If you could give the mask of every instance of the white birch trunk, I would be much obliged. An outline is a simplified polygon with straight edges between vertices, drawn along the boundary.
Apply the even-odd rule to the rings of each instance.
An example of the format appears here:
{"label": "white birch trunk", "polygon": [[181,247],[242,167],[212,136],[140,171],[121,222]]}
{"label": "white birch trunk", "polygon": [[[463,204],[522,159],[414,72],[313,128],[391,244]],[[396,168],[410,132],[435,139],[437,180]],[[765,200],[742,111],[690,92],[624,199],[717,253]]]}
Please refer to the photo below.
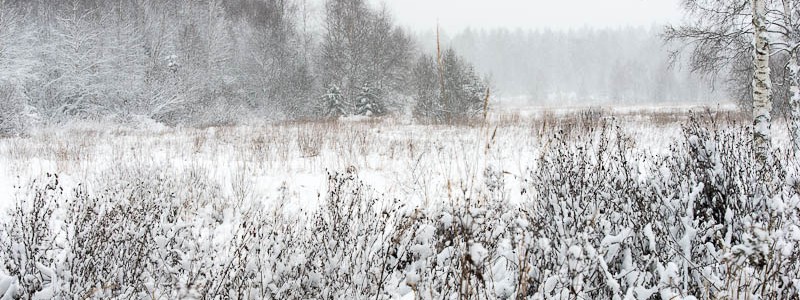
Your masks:
{"label": "white birch trunk", "polygon": [[754,53],[753,100],[753,144],[755,156],[762,169],[766,164],[771,145],[771,112],[772,108],[770,70],[769,66],[770,48],[766,35],[766,24],[765,20],[766,0],[752,0],[753,11],[754,41],[755,48]]}

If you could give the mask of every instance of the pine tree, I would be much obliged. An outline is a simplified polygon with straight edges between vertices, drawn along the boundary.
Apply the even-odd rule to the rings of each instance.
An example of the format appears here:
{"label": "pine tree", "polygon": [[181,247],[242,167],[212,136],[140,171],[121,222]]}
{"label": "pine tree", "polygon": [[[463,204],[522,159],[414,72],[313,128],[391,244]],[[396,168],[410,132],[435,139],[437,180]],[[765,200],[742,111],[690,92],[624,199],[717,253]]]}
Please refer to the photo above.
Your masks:
{"label": "pine tree", "polygon": [[416,117],[438,122],[452,122],[477,117],[483,109],[488,85],[485,80],[480,77],[469,63],[460,58],[454,50],[448,49],[443,54],[437,65],[433,58],[424,57],[419,60],[413,71],[414,77],[414,88],[416,89],[414,113]]}
{"label": "pine tree", "polygon": [[452,49],[447,49],[442,57],[442,67],[444,86],[444,90],[443,99],[440,100],[442,104],[444,120],[448,121],[452,121],[474,117],[478,115],[482,109],[487,85],[476,73],[473,67],[466,62]]}
{"label": "pine tree", "polygon": [[413,111],[414,118],[439,121],[441,121],[438,114],[441,110],[441,104],[439,100],[441,94],[436,65],[433,58],[429,56],[421,56],[412,70],[412,86],[415,92],[414,98],[415,104]]}
{"label": "pine tree", "polygon": [[326,92],[321,98],[322,110],[322,116],[326,117],[335,118],[347,115],[346,103],[344,98],[339,88],[335,85],[331,85]]}
{"label": "pine tree", "polygon": [[364,84],[361,89],[357,96],[356,105],[356,114],[359,115],[371,117],[375,117],[385,115],[386,111],[385,107],[378,95],[380,93],[375,89],[371,88],[369,84]]}

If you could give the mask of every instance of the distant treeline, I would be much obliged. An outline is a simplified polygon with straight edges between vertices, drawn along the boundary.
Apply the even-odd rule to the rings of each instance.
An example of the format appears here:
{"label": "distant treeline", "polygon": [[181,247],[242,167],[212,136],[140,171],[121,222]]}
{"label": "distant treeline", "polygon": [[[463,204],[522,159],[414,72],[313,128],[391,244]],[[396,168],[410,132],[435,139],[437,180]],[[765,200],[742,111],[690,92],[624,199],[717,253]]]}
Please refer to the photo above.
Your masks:
{"label": "distant treeline", "polygon": [[[548,30],[510,30],[506,29],[484,30],[467,29],[448,36],[449,44],[476,66],[478,71],[491,75],[492,82],[504,96],[520,96],[534,103],[559,102],[569,100],[579,102],[617,104],[671,102],[710,102],[726,96],[721,93],[713,93],[710,82],[690,73],[690,69],[679,60],[672,64],[670,52],[673,48],[665,44],[660,36],[661,27],[650,28],[586,29],[562,31]],[[719,90],[725,87],[724,82],[717,82],[715,87]],[[423,36],[422,41],[432,40],[432,36]]]}

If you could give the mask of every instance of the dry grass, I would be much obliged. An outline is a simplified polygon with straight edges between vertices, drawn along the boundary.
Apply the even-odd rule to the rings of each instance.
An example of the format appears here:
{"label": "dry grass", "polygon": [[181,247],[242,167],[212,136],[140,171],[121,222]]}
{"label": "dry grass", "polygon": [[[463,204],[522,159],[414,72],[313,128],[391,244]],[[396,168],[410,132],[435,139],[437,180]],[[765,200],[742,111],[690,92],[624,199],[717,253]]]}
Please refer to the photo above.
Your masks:
{"label": "dry grass", "polygon": [[[380,173],[395,196],[425,201],[448,193],[448,183],[455,188],[474,185],[476,174],[481,174],[486,167],[495,166],[510,174],[522,174],[541,148],[544,135],[556,128],[580,134],[612,119],[623,127],[627,124],[638,124],[630,127],[642,142],[639,146],[664,146],[689,114],[676,112],[615,113],[601,109],[587,109],[571,112],[543,111],[531,116],[519,112],[501,113],[491,111],[486,120],[470,120],[455,124],[401,124],[394,120],[342,121],[299,121],[265,124],[200,128],[172,128],[155,131],[144,131],[118,127],[102,130],[86,125],[65,129],[40,129],[23,138],[0,138],[0,170],[9,178],[47,172],[80,176],[99,173],[107,169],[130,165],[165,165],[178,169],[193,168],[206,170],[226,182],[220,182],[239,198],[256,197],[265,192],[246,185],[265,185],[245,178],[276,178],[289,181],[289,189],[298,189],[291,179],[304,174],[323,174],[327,170],[340,170],[352,166],[365,171]],[[698,116],[723,124],[747,120],[743,114],[734,112],[704,112]]]}
{"label": "dry grass", "polygon": [[[176,177],[174,193],[187,193],[180,204],[195,211],[211,204],[213,218],[224,218],[223,210],[255,202],[263,204],[275,220],[296,215],[314,216],[315,203],[325,203],[326,189],[315,187],[315,183],[325,184],[330,171],[349,170],[340,177],[328,177],[328,183],[351,180],[357,195],[370,186],[369,193],[348,203],[352,205],[371,199],[392,199],[421,209],[486,220],[479,231],[463,224],[441,227],[456,235],[443,235],[443,240],[466,251],[470,240],[479,240],[490,246],[493,239],[481,240],[481,235],[493,229],[507,228],[499,215],[486,215],[479,208],[495,205],[494,211],[524,213],[506,206],[516,200],[530,204],[549,189],[557,199],[596,199],[583,189],[585,183],[623,196],[635,189],[613,188],[611,183],[640,188],[635,180],[618,180],[614,172],[596,172],[605,182],[595,182],[579,174],[586,169],[572,164],[589,164],[591,171],[608,165],[581,159],[595,152],[597,135],[605,135],[616,151],[607,152],[623,160],[618,166],[628,167],[626,153],[668,146],[664,141],[681,134],[681,124],[689,114],[671,111],[617,113],[600,107],[570,112],[544,111],[530,118],[521,113],[493,114],[480,122],[454,125],[412,125],[372,120],[365,122],[349,121],[293,122],[239,126],[171,129],[151,132],[122,129],[99,130],[79,128],[55,131],[39,131],[26,138],[0,139],[0,172],[35,176],[43,171],[63,174],[66,182],[88,182],[109,178],[146,179],[159,186],[162,180],[152,170],[164,170]],[[522,239],[507,244],[523,256],[508,260],[519,266],[514,274],[522,290],[535,289],[545,278],[530,271],[543,265],[535,262],[543,255],[533,251],[538,243]],[[430,274],[455,272],[461,275],[457,285],[476,288],[477,279],[491,275],[468,255],[452,257],[453,266]],[[696,119],[722,127],[747,120],[743,113],[706,111],[695,113]],[[327,207],[332,213],[331,220],[321,219],[333,228],[345,221],[361,222],[348,216],[335,215],[342,205],[335,203]],[[557,223],[550,219],[540,222],[533,219],[518,232],[537,235],[537,226],[547,227]],[[313,239],[319,230],[308,231],[310,254],[327,238]],[[361,211],[369,217],[376,206],[369,203]],[[558,188],[565,182],[573,182],[571,193]],[[431,224],[437,224],[438,213],[427,215]],[[414,284],[411,289],[435,290],[433,285],[427,287]],[[108,176],[125,170],[142,170],[136,173]],[[567,212],[586,207],[577,201]],[[474,295],[480,288],[456,291]],[[402,232],[414,232],[409,225],[400,225]],[[572,172],[563,177],[554,175],[571,168]],[[187,186],[215,187],[192,191]],[[529,210],[538,213],[547,211],[546,206]],[[530,183],[553,174],[536,186]],[[288,229],[298,225],[290,220],[285,223]],[[376,223],[377,233],[388,227]],[[212,198],[226,200],[216,203],[207,202]],[[410,219],[413,225],[418,220],[415,214]],[[358,172],[358,180],[349,179]],[[396,216],[391,212],[379,216]],[[648,213],[643,208],[635,213]]]}

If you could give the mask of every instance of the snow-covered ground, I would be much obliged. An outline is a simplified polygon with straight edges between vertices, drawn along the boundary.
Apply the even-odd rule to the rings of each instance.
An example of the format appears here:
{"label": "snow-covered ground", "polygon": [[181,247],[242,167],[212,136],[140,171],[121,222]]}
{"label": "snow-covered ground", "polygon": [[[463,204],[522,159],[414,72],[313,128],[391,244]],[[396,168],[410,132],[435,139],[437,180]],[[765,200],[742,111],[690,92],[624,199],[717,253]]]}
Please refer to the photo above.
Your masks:
{"label": "snow-covered ground", "polygon": [[[268,202],[273,199],[281,186],[285,186],[299,205],[310,206],[326,188],[326,172],[344,170],[350,166],[355,166],[365,181],[390,197],[420,203],[446,196],[448,181],[452,184],[479,179],[477,175],[488,165],[502,170],[512,177],[523,173],[530,167],[537,151],[542,128],[558,124],[543,124],[542,115],[549,114],[557,123],[562,117],[587,109],[583,107],[544,108],[509,108],[492,115],[492,121],[485,125],[462,126],[416,125],[388,121],[384,122],[294,123],[199,129],[180,128],[168,129],[159,127],[137,130],[111,125],[78,124],[64,128],[35,130],[29,137],[0,139],[0,208],[7,208],[13,200],[13,187],[46,173],[58,174],[67,182],[81,182],[106,170],[144,164],[179,169],[202,169],[218,182],[231,197],[234,187],[245,186],[250,197]],[[603,109],[603,118],[619,117],[627,131],[636,138],[639,147],[653,150],[664,149],[676,138],[680,130],[679,123],[650,124],[647,119],[653,108],[639,112],[639,108]],[[669,106],[660,112],[681,114],[699,107]],[[511,195],[519,194],[512,185],[507,192]]]}
{"label": "snow-covered ground", "polygon": [[[660,109],[510,109],[491,114],[488,121],[456,126],[412,124],[393,120],[347,120],[319,123],[297,122],[200,129],[159,127],[136,129],[86,124],[32,131],[29,137],[0,139],[0,210],[10,209],[20,199],[26,199],[26,210],[6,215],[38,228],[31,199],[71,199],[70,209],[54,208],[52,217],[45,212],[53,239],[26,241],[23,235],[9,238],[20,225],[0,229],[0,245],[11,252],[0,256],[0,297],[12,289],[17,296],[23,287],[40,297],[89,293],[95,297],[192,297],[209,293],[236,298],[357,298],[375,294],[384,298],[428,299],[444,297],[507,299],[523,294],[535,298],[609,297],[644,300],[658,294],[663,299],[753,296],[764,277],[773,295],[791,295],[800,282],[787,260],[799,254],[796,244],[800,237],[797,217],[796,158],[784,157],[778,195],[763,206],[753,208],[747,180],[752,177],[748,162],[730,161],[746,157],[745,136],[731,121],[747,119],[731,110],[675,107]],[[740,211],[772,212],[781,218],[781,230],[753,231],[760,223]],[[132,280],[143,284],[117,290],[131,258],[148,262]],[[152,242],[147,256],[131,256],[129,240]],[[105,276],[103,282],[71,283],[54,279],[81,273],[83,277]],[[74,196],[55,195],[41,185],[53,181],[44,174],[58,174],[58,186]],[[775,148],[787,149],[785,126],[775,123]],[[772,276],[761,274],[757,260],[769,253]],[[31,246],[42,255],[19,252],[24,243],[44,243],[55,248]],[[88,240],[107,233],[111,240],[95,240],[94,248],[69,241]],[[688,122],[688,110],[698,111],[704,125]],[[96,275],[91,265],[97,263],[117,271]],[[68,219],[77,211],[102,217]],[[111,257],[85,261],[74,255],[80,254]],[[795,286],[776,286],[776,282],[795,282]],[[12,269],[26,271],[26,276],[9,273]],[[727,210],[718,208],[720,199],[726,200]],[[230,284],[242,284],[247,290],[232,288]],[[730,283],[747,281],[745,288]],[[139,203],[136,197],[156,202]]]}

